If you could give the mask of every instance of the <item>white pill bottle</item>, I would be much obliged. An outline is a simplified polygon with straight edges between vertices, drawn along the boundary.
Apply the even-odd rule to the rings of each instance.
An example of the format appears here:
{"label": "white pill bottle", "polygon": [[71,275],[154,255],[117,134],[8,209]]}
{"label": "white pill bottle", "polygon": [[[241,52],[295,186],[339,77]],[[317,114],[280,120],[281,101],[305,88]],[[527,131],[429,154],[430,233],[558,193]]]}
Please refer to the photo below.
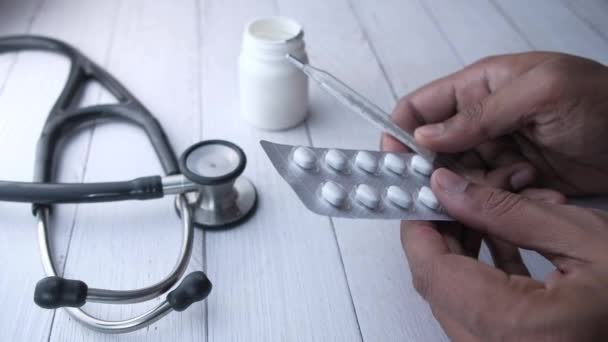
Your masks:
{"label": "white pill bottle", "polygon": [[291,64],[285,57],[288,53],[307,62],[307,57],[303,38],[304,34],[301,25],[291,19],[283,17],[269,17],[254,20],[246,26],[242,44],[242,50],[239,59],[239,79],[241,116],[249,123],[258,128],[269,130],[282,130],[296,126],[306,118],[308,113],[308,81],[306,75]]}

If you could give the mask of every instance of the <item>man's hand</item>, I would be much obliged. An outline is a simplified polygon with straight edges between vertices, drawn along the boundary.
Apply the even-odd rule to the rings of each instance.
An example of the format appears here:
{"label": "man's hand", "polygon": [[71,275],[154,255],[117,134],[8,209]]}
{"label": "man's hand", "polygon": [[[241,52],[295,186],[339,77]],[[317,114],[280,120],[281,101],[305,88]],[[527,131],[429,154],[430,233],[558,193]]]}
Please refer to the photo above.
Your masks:
{"label": "man's hand", "polygon": [[[563,195],[554,191],[531,189],[533,183],[569,194],[608,193],[608,68],[590,60],[562,54],[537,52],[487,58],[454,74],[434,82],[403,98],[393,113],[393,121],[414,134],[417,142],[434,151],[460,154],[460,161],[467,170],[464,178],[444,169],[437,170],[432,177],[432,187],[441,204],[459,223],[402,222],[402,239],[412,272],[415,287],[430,304],[435,315],[450,337],[456,340],[604,340],[608,338],[608,241],[608,214],[565,205]],[[542,282],[531,279],[516,247],[538,251],[558,268]],[[476,260],[481,237],[487,241],[497,269]],[[383,138],[383,148],[389,150],[406,150],[404,146],[386,134]],[[522,192],[517,195],[498,188]]]}
{"label": "man's hand", "polygon": [[[476,165],[482,163],[489,169],[511,168],[510,188],[517,190],[530,185],[536,179],[538,185],[554,189],[566,194],[608,193],[608,67],[584,58],[554,53],[536,52],[487,58],[456,73],[434,82],[403,98],[393,112],[393,121],[410,132],[415,131],[415,140],[433,151],[451,153],[461,153],[468,151],[463,157],[463,163]],[[383,147],[390,150],[403,149],[401,144],[389,136],[384,136]]]}
{"label": "man's hand", "polygon": [[494,237],[495,241],[506,246],[510,244],[537,251],[553,263],[557,269],[542,282],[529,277],[518,253],[499,253],[494,255],[497,269],[468,256],[466,246],[459,246],[457,241],[439,233],[438,227],[429,222],[409,221],[402,222],[402,240],[412,273],[414,285],[418,291],[429,303],[434,313],[450,337],[456,340],[598,341],[608,339],[608,224],[607,213],[534,199],[494,188],[477,185],[445,169],[439,169],[432,175],[432,190],[451,216],[474,231]]}

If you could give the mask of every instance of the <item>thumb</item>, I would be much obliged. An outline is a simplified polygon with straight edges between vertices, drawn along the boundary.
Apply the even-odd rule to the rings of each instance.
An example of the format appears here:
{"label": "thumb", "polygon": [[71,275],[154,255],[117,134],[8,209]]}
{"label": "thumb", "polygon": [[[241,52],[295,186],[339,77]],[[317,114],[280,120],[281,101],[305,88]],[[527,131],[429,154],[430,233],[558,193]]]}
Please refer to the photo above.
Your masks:
{"label": "thumb", "polygon": [[433,190],[439,201],[449,214],[457,220],[474,229],[521,247],[551,254],[577,256],[572,254],[589,242],[588,235],[579,228],[589,224],[589,214],[586,210],[575,207],[534,201],[519,195],[495,188],[477,185],[469,182],[464,178],[446,169],[439,169],[433,174],[431,182]]}
{"label": "thumb", "polygon": [[[472,148],[484,142],[515,131],[526,123],[528,110],[533,105],[532,100],[537,98],[530,93],[536,90],[525,90],[530,88],[529,84],[523,80],[518,80],[491,94],[475,104],[466,107],[445,121],[419,127],[414,131],[415,138],[419,143],[434,151],[450,153],[461,152]],[[526,97],[521,93],[527,93]]]}

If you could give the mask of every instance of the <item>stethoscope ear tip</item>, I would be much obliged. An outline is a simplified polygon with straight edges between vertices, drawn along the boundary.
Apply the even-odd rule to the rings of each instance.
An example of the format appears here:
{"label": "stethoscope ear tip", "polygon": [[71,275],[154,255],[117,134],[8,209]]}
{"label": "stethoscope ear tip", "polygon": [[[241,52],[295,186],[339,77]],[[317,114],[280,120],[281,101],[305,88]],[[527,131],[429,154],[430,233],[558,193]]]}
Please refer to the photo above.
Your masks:
{"label": "stethoscope ear tip", "polygon": [[167,301],[173,310],[178,311],[183,311],[188,308],[191,304],[205,299],[210,293],[212,289],[212,284],[203,271],[196,271],[187,275],[182,281],[179,286],[169,293],[167,297]]}
{"label": "stethoscope ear tip", "polygon": [[56,276],[52,276],[41,279],[36,286],[34,296],[34,300],[37,305],[43,308],[50,309],[54,309],[62,307],[82,307],[86,302],[88,287],[83,281],[66,279]]}

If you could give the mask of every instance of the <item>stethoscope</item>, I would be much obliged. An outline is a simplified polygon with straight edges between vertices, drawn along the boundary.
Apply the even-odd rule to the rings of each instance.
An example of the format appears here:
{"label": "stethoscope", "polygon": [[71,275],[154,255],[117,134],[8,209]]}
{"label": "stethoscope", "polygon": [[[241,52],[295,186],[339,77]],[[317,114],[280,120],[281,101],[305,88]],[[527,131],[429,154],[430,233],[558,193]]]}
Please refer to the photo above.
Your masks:
{"label": "stethoscope", "polygon": [[[37,145],[33,183],[0,181],[0,201],[33,202],[33,213],[37,220],[39,245],[43,264],[47,276],[36,284],[34,300],[40,307],[52,309],[63,307],[74,319],[94,330],[110,333],[123,333],[146,327],[172,311],[182,311],[195,302],[206,299],[213,285],[201,270],[191,273],[157,306],[138,316],[123,320],[109,321],[92,316],[79,308],[87,302],[122,304],[143,302],[165,294],[181,279],[187,267],[192,251],[194,226],[210,229],[219,229],[236,225],[248,217],[256,208],[256,191],[251,182],[241,176],[246,164],[246,157],[242,150],[234,144],[224,140],[212,140],[200,142],[187,149],[178,161],[160,124],[145,107],[112,76],[70,45],[54,39],[34,36],[13,36],[0,39],[0,53],[17,50],[46,50],[64,55],[71,60],[70,72],[65,86],[47,118]],[[65,279],[58,276],[51,256],[48,232],[51,204],[153,199],[176,194],[175,207],[182,221],[182,242],[177,262],[169,274],[156,284],[133,290],[114,290],[91,288],[82,281]],[[145,131],[155,150],[166,176],[149,176],[127,181],[96,183],[53,183],[53,160],[60,139],[75,129],[98,120],[122,120],[138,125]],[[78,107],[78,101],[85,85],[92,80],[97,81],[118,99],[118,103]]]}

